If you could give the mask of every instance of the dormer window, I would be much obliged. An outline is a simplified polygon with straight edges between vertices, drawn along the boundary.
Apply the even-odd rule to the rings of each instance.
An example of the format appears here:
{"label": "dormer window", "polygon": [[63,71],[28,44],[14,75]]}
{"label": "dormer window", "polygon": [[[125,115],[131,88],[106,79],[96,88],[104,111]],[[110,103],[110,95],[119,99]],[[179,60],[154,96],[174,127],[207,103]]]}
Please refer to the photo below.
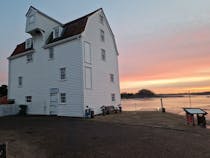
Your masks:
{"label": "dormer window", "polygon": [[57,26],[53,28],[53,37],[54,39],[60,37],[62,32],[62,27],[58,26]]}
{"label": "dormer window", "polygon": [[32,47],[32,38],[30,38],[26,40],[25,43],[25,49],[33,48]]}

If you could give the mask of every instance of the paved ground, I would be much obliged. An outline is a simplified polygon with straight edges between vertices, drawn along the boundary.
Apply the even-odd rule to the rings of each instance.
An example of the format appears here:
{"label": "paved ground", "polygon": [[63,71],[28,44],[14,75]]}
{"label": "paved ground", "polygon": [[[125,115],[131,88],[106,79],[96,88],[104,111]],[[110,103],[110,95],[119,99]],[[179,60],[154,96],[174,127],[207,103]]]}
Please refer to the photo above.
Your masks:
{"label": "paved ground", "polygon": [[192,127],[184,124],[184,117],[172,114],[164,114],[156,112],[123,112],[125,113],[103,116],[99,116],[94,119],[88,120],[63,117],[30,116],[26,117],[8,117],[0,118],[0,142],[8,142],[8,157],[11,158],[52,158],[78,158],[133,158],[178,158],[210,158],[210,130],[197,127]]}

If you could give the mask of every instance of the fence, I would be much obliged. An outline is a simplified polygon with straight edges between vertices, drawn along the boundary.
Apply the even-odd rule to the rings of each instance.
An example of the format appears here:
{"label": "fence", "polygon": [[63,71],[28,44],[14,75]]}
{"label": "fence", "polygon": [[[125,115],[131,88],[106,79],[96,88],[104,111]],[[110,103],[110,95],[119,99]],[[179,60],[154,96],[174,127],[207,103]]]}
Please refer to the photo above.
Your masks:
{"label": "fence", "polygon": [[16,115],[17,114],[19,110],[19,106],[14,104],[1,104],[0,107],[0,117],[3,116]]}

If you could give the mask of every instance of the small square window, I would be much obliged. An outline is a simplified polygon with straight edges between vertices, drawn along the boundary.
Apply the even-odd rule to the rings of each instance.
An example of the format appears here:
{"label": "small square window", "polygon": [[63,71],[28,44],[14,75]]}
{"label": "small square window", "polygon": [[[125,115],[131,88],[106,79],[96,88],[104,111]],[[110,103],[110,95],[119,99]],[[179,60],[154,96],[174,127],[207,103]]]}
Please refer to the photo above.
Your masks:
{"label": "small square window", "polygon": [[66,93],[60,93],[60,102],[62,103],[66,103]]}
{"label": "small square window", "polygon": [[114,82],[114,74],[110,74],[110,81],[113,82]]}
{"label": "small square window", "polygon": [[33,61],[33,55],[32,54],[28,54],[27,56],[26,54],[26,59],[27,63],[29,63]]}
{"label": "small square window", "polygon": [[101,59],[104,61],[106,61],[106,51],[103,49],[101,49]]}
{"label": "small square window", "polygon": [[104,17],[101,13],[99,16],[100,22],[102,24],[104,24]]}
{"label": "small square window", "polygon": [[111,100],[114,101],[115,101],[115,94],[113,92],[111,95]]}
{"label": "small square window", "polygon": [[65,80],[66,78],[66,68],[60,68],[60,78],[61,80]]}
{"label": "small square window", "polygon": [[18,86],[21,87],[23,83],[22,84],[23,80],[23,78],[24,77],[20,76],[18,78]]}
{"label": "small square window", "polygon": [[49,58],[50,60],[54,59],[54,48],[50,47],[52,48],[49,48]]}
{"label": "small square window", "polygon": [[106,41],[105,40],[105,34],[103,30],[100,30],[100,37],[102,42]]}
{"label": "small square window", "polygon": [[26,96],[26,102],[32,102],[32,96]]}

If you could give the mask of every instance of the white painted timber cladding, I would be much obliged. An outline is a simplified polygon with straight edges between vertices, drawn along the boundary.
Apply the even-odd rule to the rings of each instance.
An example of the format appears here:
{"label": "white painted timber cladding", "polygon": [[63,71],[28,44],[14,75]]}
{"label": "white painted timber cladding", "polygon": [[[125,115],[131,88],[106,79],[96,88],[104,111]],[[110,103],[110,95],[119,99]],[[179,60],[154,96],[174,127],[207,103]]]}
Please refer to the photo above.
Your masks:
{"label": "white painted timber cladding", "polygon": [[[54,59],[49,61],[49,49],[43,49],[42,47],[38,46],[39,42],[35,40],[36,51],[33,54],[33,62],[26,64],[26,56],[23,56],[10,61],[10,77],[9,94],[9,98],[14,98],[17,104],[25,104],[29,105],[29,114],[49,114],[50,90],[52,88],[59,88],[59,93],[66,93],[67,97],[67,104],[60,104],[60,99],[58,106],[58,115],[65,116],[72,116],[83,117],[83,97],[82,60],[82,51],[81,42],[79,39],[64,44],[55,46],[54,49]],[[63,81],[60,79],[60,75],[59,71],[61,67],[65,67],[66,71],[67,79]],[[23,83],[22,87],[18,87],[18,79],[19,75],[23,77]],[[25,96],[32,96],[32,103],[25,103]]]}
{"label": "white painted timber cladding", "polygon": [[[83,42],[83,49],[85,46],[85,42],[89,42],[91,46],[91,55],[92,53],[91,60],[92,60],[91,64],[87,63],[83,61],[84,66],[83,69],[86,67],[92,67],[92,89],[84,89],[84,107],[88,106],[94,109],[95,114],[101,113],[100,107],[104,105],[107,106],[113,105],[116,106],[120,104],[120,94],[119,83],[118,60],[118,56],[115,47],[114,42],[114,38],[108,25],[107,21],[105,19],[104,24],[100,24],[100,18],[99,16],[100,12],[97,12],[88,19],[87,25],[85,31],[82,36]],[[100,30],[103,30],[105,34],[105,42],[101,42],[100,37]],[[103,61],[101,57],[101,49],[104,49],[106,52],[106,61]],[[115,92],[116,100],[114,101],[111,100],[111,94]],[[114,82],[110,82],[110,74],[114,74]],[[82,50],[85,51],[85,49]],[[84,75],[85,77],[85,72]]]}
{"label": "white painted timber cladding", "polygon": [[[26,104],[30,107],[28,110],[29,114],[39,114],[50,115],[50,89],[58,89],[58,98],[57,115],[64,116],[83,117],[86,106],[88,106],[94,110],[95,114],[101,113],[100,107],[104,105],[108,106],[112,105],[116,106],[120,104],[119,76],[118,69],[118,54],[114,43],[114,39],[106,20],[103,25],[100,22],[99,14],[104,14],[99,11],[89,17],[85,31],[82,34],[81,38],[77,38],[68,42],[59,44],[54,46],[54,58],[49,60],[49,48],[44,48],[46,40],[50,33],[57,24],[57,23],[48,19],[40,14],[36,13],[36,18],[39,27],[41,27],[45,32],[41,35],[33,35],[33,47],[35,51],[33,53],[33,60],[30,64],[26,62],[26,55],[13,59],[9,60],[9,87],[8,91],[10,99],[15,99],[17,105]],[[63,68],[64,66],[66,70],[66,80],[60,80],[60,68]],[[66,103],[61,105],[60,101],[60,93],[66,93]],[[105,42],[100,42],[100,32],[101,28],[104,32],[105,36]],[[101,60],[101,49],[106,50],[106,61]],[[18,77],[23,76],[23,83],[22,87],[18,87]],[[25,96],[32,96],[32,103],[26,103]],[[116,99],[113,103],[111,99],[111,94],[115,93]],[[110,82],[110,74],[114,74],[114,82]]]}

